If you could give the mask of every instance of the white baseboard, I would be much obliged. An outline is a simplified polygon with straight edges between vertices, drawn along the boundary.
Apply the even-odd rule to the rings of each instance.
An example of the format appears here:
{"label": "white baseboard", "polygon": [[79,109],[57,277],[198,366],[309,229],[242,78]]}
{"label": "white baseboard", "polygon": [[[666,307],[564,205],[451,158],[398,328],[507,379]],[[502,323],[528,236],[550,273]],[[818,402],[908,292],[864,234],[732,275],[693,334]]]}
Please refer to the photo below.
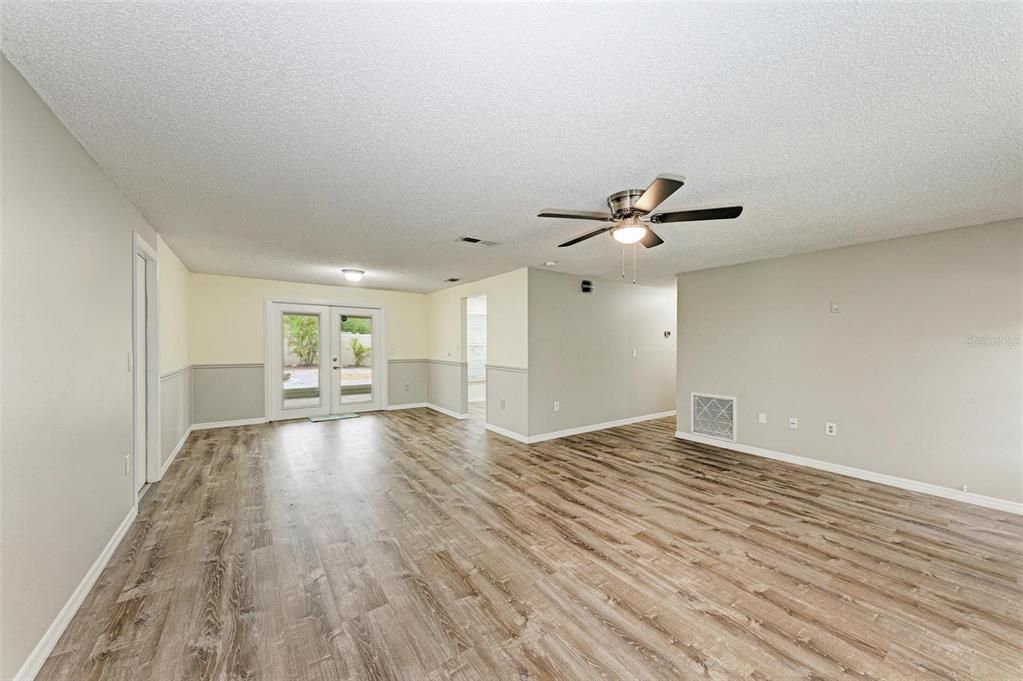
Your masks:
{"label": "white baseboard", "polygon": [[528,437],[529,444],[575,435],[629,425],[646,421],[676,416],[676,410],[662,412],[595,424],[534,435]]}
{"label": "white baseboard", "polygon": [[224,421],[200,423],[191,425],[191,430],[201,430],[250,425],[262,424],[268,422],[265,417],[254,418]]}
{"label": "white baseboard", "polygon": [[183,447],[188,438],[193,431],[194,426],[189,426],[183,434],[165,463],[162,464],[160,474],[160,478],[161,480],[178,454]]}
{"label": "white baseboard", "polygon": [[100,575],[137,516],[137,507],[132,507],[128,514],[114,533],[61,610],[42,638],[14,677],[14,681],[32,681],[35,677]]}
{"label": "white baseboard", "polygon": [[676,430],[675,436],[680,439],[727,449],[856,478],[907,490],[931,495],[1015,514],[1023,515],[1023,503],[1001,499],[932,484],[898,477],[866,470],[790,454],[764,448],[711,438]]}
{"label": "white baseboard", "polygon": [[387,410],[390,411],[418,408],[427,408],[429,405],[425,401],[420,403],[409,403],[392,405],[388,405]]}
{"label": "white baseboard", "polygon": [[486,430],[490,431],[495,433],[525,444],[529,443],[528,437],[501,427],[487,423],[486,426]]}
{"label": "white baseboard", "polygon": [[468,418],[470,414],[460,414],[456,412],[431,403],[426,403],[425,407],[459,420],[463,420]]}

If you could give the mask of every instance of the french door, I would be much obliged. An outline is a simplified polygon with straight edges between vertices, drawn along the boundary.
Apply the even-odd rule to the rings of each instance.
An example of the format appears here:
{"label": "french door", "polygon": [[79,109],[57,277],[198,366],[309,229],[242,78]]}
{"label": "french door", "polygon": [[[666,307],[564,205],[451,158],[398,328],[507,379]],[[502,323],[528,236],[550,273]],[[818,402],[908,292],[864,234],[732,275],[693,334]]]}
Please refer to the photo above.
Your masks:
{"label": "french door", "polygon": [[272,303],[268,306],[269,338],[269,363],[271,394],[271,417],[276,420],[382,409],[382,367],[383,359],[380,309],[284,303]]}

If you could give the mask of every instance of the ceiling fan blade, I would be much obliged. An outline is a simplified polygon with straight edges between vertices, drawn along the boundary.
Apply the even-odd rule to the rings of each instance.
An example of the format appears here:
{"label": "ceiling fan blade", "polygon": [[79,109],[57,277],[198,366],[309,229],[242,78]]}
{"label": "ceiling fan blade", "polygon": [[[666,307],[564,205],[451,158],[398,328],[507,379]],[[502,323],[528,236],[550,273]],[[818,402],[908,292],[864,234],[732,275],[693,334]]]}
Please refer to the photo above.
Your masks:
{"label": "ceiling fan blade", "polygon": [[538,217],[560,218],[588,220],[611,221],[612,217],[609,213],[593,211],[585,211],[565,209],[544,209],[538,215]]}
{"label": "ceiling fan blade", "polygon": [[652,211],[684,184],[684,178],[680,176],[660,175],[653,181],[632,207],[647,214]]}
{"label": "ceiling fan blade", "polygon": [[656,224],[680,222],[711,220],[728,219],[733,219],[739,216],[743,210],[742,206],[728,207],[682,211],[655,214],[650,217],[650,222]]}
{"label": "ceiling fan blade", "polygon": [[610,227],[603,227],[599,229],[575,238],[569,241],[559,244],[559,248],[571,246],[588,239],[606,232],[612,228]]}
{"label": "ceiling fan blade", "polygon": [[664,242],[653,230],[648,227],[647,230],[647,234],[639,241],[645,248],[652,248],[663,244]]}

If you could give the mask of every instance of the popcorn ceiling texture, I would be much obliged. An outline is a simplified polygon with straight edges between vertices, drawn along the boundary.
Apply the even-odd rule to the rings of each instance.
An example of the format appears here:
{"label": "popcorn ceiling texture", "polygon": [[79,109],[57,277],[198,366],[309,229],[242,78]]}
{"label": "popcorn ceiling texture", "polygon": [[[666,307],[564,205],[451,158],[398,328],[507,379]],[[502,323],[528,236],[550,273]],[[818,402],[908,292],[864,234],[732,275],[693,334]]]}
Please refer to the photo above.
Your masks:
{"label": "popcorn ceiling texture", "polygon": [[[639,255],[640,282],[669,284],[678,272],[1021,216],[1021,119],[1023,20],[1020,3],[565,5],[120,4],[9,2],[2,9],[3,51],[192,271],[339,284],[341,265],[366,268],[366,286],[423,291],[439,289],[450,275],[470,280],[555,258],[561,271],[614,278],[620,270],[621,249],[608,237],[559,251],[556,244],[586,230],[591,223],[537,219],[543,207],[600,209],[608,193],[645,185],[659,172],[682,173],[689,181],[663,208],[678,209],[742,203],[747,209],[738,221],[661,225],[666,245]],[[454,243],[464,233],[502,243],[491,250]]]}

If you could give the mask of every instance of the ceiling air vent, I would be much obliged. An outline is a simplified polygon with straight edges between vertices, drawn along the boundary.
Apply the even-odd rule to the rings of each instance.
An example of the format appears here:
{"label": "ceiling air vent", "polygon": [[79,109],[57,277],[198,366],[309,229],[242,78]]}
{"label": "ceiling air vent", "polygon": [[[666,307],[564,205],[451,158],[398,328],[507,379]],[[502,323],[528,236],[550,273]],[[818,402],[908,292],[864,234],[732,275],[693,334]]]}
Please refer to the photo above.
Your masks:
{"label": "ceiling air vent", "polygon": [[735,442],[736,438],[736,399],[732,397],[697,393],[692,393],[692,433]]}
{"label": "ceiling air vent", "polygon": [[459,238],[457,241],[473,245],[484,247],[493,247],[499,245],[498,242],[489,241],[476,237],[467,235]]}

